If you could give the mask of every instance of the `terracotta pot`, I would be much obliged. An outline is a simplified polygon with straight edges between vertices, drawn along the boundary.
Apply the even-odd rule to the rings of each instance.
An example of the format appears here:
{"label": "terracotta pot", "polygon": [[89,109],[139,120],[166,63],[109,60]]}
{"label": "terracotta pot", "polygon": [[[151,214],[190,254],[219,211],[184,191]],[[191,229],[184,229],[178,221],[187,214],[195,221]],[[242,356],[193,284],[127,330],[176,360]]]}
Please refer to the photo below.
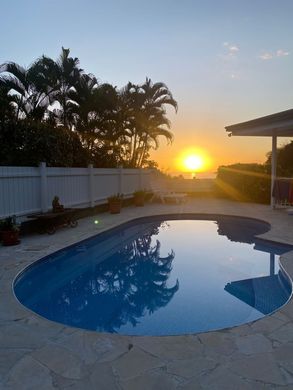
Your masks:
{"label": "terracotta pot", "polygon": [[120,201],[110,201],[109,204],[109,210],[111,214],[119,214],[121,211],[122,202]]}
{"label": "terracotta pot", "polygon": [[143,196],[135,196],[134,198],[134,202],[136,207],[143,207],[144,205],[145,197]]}
{"label": "terracotta pot", "polygon": [[19,239],[19,232],[17,231],[2,231],[2,241],[4,246],[8,246],[15,245],[19,244],[20,240]]}

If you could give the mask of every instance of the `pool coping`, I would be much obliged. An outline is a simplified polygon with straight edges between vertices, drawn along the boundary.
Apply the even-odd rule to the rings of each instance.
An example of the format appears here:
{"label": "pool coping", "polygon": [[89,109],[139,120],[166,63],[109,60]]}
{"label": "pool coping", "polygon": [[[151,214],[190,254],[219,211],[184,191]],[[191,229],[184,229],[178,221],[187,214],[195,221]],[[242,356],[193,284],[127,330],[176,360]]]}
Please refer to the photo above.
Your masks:
{"label": "pool coping", "polygon": [[[135,388],[136,383],[156,383],[169,388],[184,388],[190,386],[198,388],[210,388],[216,383],[234,383],[234,387],[253,388],[260,386],[285,386],[293,384],[293,365],[290,361],[291,355],[293,361],[293,307],[292,300],[272,314],[261,319],[240,326],[202,333],[177,336],[128,336],[99,333],[66,326],[47,320],[23,307],[8,289],[17,273],[26,266],[41,258],[67,246],[72,237],[65,239],[69,234],[61,232],[56,243],[42,249],[26,253],[26,249],[20,250],[16,247],[4,250],[5,266],[1,265],[0,291],[5,300],[4,308],[0,309],[0,348],[6,358],[0,373],[0,384],[8,388],[26,388],[27,372],[36,383],[41,380],[43,388],[62,388],[80,385],[87,388],[94,388],[98,385],[110,388]],[[142,209],[126,208],[119,218],[104,215],[100,217],[108,223],[84,233],[81,226],[80,234],[75,242],[79,242],[81,236],[85,239],[134,219],[139,213],[141,217],[151,215],[182,214],[223,215],[253,218],[270,224],[272,230],[259,236],[263,240],[293,245],[293,241],[286,225],[281,228],[275,225],[289,217],[282,212],[269,210],[267,206],[236,203],[218,199],[219,205],[215,205],[213,200],[192,200],[186,205],[151,205]],[[293,274],[293,250],[281,256],[281,265],[292,280]],[[80,225],[89,226],[88,221],[94,219],[90,217],[81,221]],[[199,206],[207,212],[194,213],[194,208]],[[293,228],[292,219],[286,222]],[[9,256],[20,258],[17,262]],[[232,206],[232,212],[224,212]],[[46,236],[40,240],[46,244]],[[32,240],[35,246],[39,240]],[[221,213],[216,209],[220,205]],[[68,364],[64,360],[69,360],[72,364]],[[108,375],[100,373],[106,370]],[[210,212],[214,206],[215,212]],[[64,357],[60,362],[60,356]]]}

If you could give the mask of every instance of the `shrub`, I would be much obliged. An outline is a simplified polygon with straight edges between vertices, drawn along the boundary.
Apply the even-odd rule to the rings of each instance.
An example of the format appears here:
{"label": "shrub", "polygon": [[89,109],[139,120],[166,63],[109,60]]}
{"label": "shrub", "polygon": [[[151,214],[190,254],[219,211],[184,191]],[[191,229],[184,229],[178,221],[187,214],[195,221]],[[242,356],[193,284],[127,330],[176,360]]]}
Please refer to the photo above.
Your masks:
{"label": "shrub", "polygon": [[250,201],[260,203],[269,203],[270,199],[270,189],[271,181],[265,166],[260,164],[239,164],[241,163],[218,167],[216,182],[218,194],[224,196],[241,201]]}

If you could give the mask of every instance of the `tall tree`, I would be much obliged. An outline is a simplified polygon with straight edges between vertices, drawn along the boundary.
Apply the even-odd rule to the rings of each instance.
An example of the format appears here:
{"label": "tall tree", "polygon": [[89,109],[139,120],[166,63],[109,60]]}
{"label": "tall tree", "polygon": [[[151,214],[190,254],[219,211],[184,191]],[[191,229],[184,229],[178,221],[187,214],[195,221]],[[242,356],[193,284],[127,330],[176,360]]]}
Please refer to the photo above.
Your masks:
{"label": "tall tree", "polygon": [[177,112],[177,104],[167,86],[163,83],[157,83],[153,84],[151,80],[147,78],[144,84],[140,85],[129,83],[121,91],[121,96],[125,106],[125,110],[128,114],[129,150],[129,158],[128,165],[134,167],[141,167],[145,164],[148,153],[151,148],[157,148],[159,145],[159,137],[162,136],[166,138],[168,142],[172,142],[173,136],[170,130],[170,123],[166,116],[166,112],[165,105],[172,105]]}
{"label": "tall tree", "polygon": [[45,80],[45,75],[41,74],[39,60],[38,60],[29,67],[25,68],[13,62],[6,62],[0,66],[0,85],[7,90],[16,108],[16,115],[17,119],[22,119],[27,118],[37,120],[42,120],[46,110],[50,102],[50,97],[51,89]]}
{"label": "tall tree", "polygon": [[75,57],[75,58],[69,56],[71,50],[63,48],[59,57],[56,61],[44,56],[40,59],[40,62],[46,70],[48,77],[48,82],[54,91],[54,101],[59,103],[59,107],[54,108],[53,112],[57,118],[58,123],[68,128],[71,128],[73,124],[73,114],[75,102],[71,99],[70,95],[75,89],[83,72],[83,70],[79,68],[79,59]]}

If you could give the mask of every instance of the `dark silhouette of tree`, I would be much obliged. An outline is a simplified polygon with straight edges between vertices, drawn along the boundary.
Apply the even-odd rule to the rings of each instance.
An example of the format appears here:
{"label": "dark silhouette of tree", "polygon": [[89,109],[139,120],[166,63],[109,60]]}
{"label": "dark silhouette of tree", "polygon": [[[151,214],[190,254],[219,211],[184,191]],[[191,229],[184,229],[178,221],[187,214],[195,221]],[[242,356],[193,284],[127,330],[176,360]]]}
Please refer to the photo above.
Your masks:
{"label": "dark silhouette of tree", "polygon": [[6,88],[12,101],[16,108],[16,119],[31,119],[39,121],[43,119],[46,110],[50,102],[50,87],[46,82],[44,76],[40,72],[39,61],[36,61],[27,69],[13,62],[6,62],[0,66],[0,85]]}
{"label": "dark silhouette of tree", "polygon": [[177,103],[174,99],[170,91],[164,83],[157,83],[153,84],[151,80],[147,78],[144,84],[138,85],[128,83],[120,92],[121,99],[124,104],[124,110],[127,114],[126,127],[128,131],[129,142],[127,146],[128,152],[128,159],[125,163],[132,167],[143,167],[146,163],[148,153],[151,148],[158,148],[159,144],[159,137],[162,136],[166,138],[168,142],[172,142],[173,136],[169,130],[170,123],[166,116],[165,105],[172,105],[177,112]]}
{"label": "dark silhouette of tree", "polygon": [[1,79],[0,82],[0,123],[14,122],[16,117],[15,114],[15,110],[13,104],[13,97],[8,94],[9,90],[6,86],[1,84]]}
{"label": "dark silhouette of tree", "polygon": [[[160,308],[167,305],[179,288],[178,279],[174,286],[168,287],[168,281],[172,268],[172,262],[175,256],[172,250],[167,257],[160,257],[160,241],[152,242],[152,237],[157,234],[160,223],[153,223],[151,228],[128,243],[104,261],[95,265],[91,269],[72,280],[55,293],[54,297],[49,298],[57,302],[52,318],[71,324],[101,331],[116,332],[120,327],[129,323],[135,326],[144,315],[153,313]],[[35,309],[42,314],[45,302],[41,302]]]}
{"label": "dark silhouette of tree", "polygon": [[90,157],[87,152],[83,147],[81,142],[77,134],[65,128],[55,128],[45,123],[27,120],[23,120],[16,123],[12,122],[2,123],[0,120],[0,165],[13,166],[36,166],[41,162],[45,160],[48,166],[84,167],[89,163]]}
{"label": "dark silhouette of tree", "polygon": [[[291,177],[293,173],[293,141],[290,141],[290,143],[286,144],[281,147],[277,149],[277,174],[280,176],[284,176]],[[267,155],[267,160],[265,164],[267,167],[268,172],[270,172],[271,166],[271,153],[270,151]]]}
{"label": "dark silhouette of tree", "polygon": [[[29,122],[34,129],[42,127],[38,125],[45,122],[52,128],[66,128],[74,132],[80,139],[83,147],[96,167],[141,167],[154,166],[154,163],[149,161],[149,153],[152,148],[156,149],[159,145],[159,140],[162,136],[170,143],[173,138],[170,128],[170,123],[166,115],[166,106],[173,106],[177,112],[177,104],[167,86],[162,83],[153,83],[148,77],[144,83],[137,85],[129,82],[125,87],[120,90],[110,84],[100,84],[94,75],[85,73],[80,67],[79,59],[70,56],[70,50],[62,47],[61,54],[56,61],[44,55],[39,58],[29,67],[25,68],[13,62],[6,62],[0,66],[0,123],[10,121],[9,126],[10,130],[21,121],[26,121],[22,129],[28,128]],[[14,128],[14,136],[20,133]],[[43,159],[50,153],[47,149]],[[44,132],[49,127],[43,126]],[[11,139],[6,141],[11,146]]]}

